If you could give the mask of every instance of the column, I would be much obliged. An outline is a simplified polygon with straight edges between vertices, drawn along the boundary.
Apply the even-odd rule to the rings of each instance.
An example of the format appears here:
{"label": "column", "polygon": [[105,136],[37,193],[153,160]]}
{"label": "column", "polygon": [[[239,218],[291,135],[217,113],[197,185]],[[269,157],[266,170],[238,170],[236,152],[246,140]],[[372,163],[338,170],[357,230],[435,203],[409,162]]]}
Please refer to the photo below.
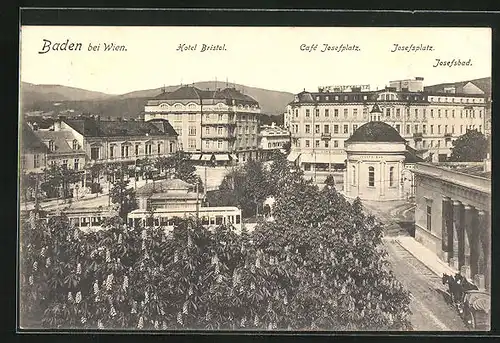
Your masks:
{"label": "column", "polygon": [[479,264],[481,247],[480,232],[478,213],[479,213],[475,208],[473,212],[472,221],[470,227],[470,234],[469,238],[470,248],[470,266],[471,276],[474,278],[479,272]]}
{"label": "column", "polygon": [[479,237],[481,242],[481,246],[479,266],[479,274],[484,274],[485,286],[487,289],[490,287],[491,269],[491,230],[490,223],[487,212],[480,210],[478,213],[478,221]]}
{"label": "column", "polygon": [[471,244],[474,227],[473,226],[474,223],[475,209],[473,206],[468,205],[464,205],[464,260],[464,264],[462,268],[464,268],[464,276],[470,279],[471,277],[470,258],[471,260]]}
{"label": "column", "polygon": [[403,180],[401,177],[401,175],[403,171],[403,161],[400,161],[398,165],[398,170],[396,175],[398,175],[398,179],[399,185],[398,184],[399,192],[399,197],[402,199],[404,197]]}
{"label": "column", "polygon": [[443,196],[442,203],[442,236],[441,234],[443,260],[449,263],[449,258],[453,256],[453,209],[451,200],[449,197]]}
{"label": "column", "polygon": [[379,188],[380,186],[379,192],[380,196],[383,196],[384,194],[385,182],[384,173],[385,169],[384,166],[384,162],[380,161],[379,164]]}
{"label": "column", "polygon": [[343,173],[344,177],[344,191],[346,195],[349,195],[349,187],[348,176],[350,168],[349,169],[350,165],[348,161],[346,164],[346,168]]}
{"label": "column", "polygon": [[458,269],[460,268],[460,253],[463,257],[463,250],[460,246],[460,242],[464,240],[460,238],[460,231],[462,220],[462,210],[463,212],[462,204],[458,201],[453,201],[453,240],[452,249],[453,253],[450,262],[453,268]]}
{"label": "column", "polygon": [[360,183],[361,177],[360,179],[361,171],[361,161],[358,161],[357,164],[356,173],[357,180],[356,184],[357,192],[358,196],[360,193]]}

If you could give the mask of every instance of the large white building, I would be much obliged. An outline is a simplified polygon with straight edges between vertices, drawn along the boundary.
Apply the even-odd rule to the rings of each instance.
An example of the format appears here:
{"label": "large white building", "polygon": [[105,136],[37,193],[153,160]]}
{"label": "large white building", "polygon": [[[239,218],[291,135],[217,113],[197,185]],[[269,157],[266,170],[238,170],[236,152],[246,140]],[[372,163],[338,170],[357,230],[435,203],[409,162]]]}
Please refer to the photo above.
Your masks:
{"label": "large white building", "polygon": [[[288,105],[285,125],[291,132],[291,152],[289,159],[298,162],[305,170],[322,169],[341,166],[346,158],[344,143],[358,127],[370,121],[382,121],[394,127],[402,137],[408,141],[410,147],[416,149],[423,156],[432,155],[435,160],[442,159],[451,154],[452,141],[466,133],[467,129],[474,129],[487,134],[487,115],[489,94],[479,92],[472,86],[466,84],[460,88],[424,89],[422,77],[411,80],[390,81],[391,86],[380,90],[372,91],[353,86],[347,91],[330,92],[323,88],[316,92],[303,91],[295,96],[294,101]],[[376,104],[380,109],[380,113],[370,113]]]}
{"label": "large white building", "polygon": [[203,161],[213,161],[223,163],[233,160],[245,161],[249,159],[257,159],[259,147],[259,127],[261,110],[258,102],[251,97],[242,93],[234,88],[211,90],[202,90],[193,86],[183,86],[172,92],[164,92],[146,103],[144,119],[146,122],[155,119],[167,119],[172,125],[177,133],[181,149],[192,154],[192,158]]}

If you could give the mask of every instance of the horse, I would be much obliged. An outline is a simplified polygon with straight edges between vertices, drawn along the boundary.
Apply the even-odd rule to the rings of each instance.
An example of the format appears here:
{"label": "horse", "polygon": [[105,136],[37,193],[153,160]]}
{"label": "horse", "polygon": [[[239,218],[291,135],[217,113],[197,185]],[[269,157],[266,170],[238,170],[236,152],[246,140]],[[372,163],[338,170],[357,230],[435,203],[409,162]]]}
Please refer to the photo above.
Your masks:
{"label": "horse", "polygon": [[443,273],[442,280],[442,284],[444,285],[448,284],[448,289],[450,296],[451,302],[454,304],[460,297],[460,292],[459,285],[457,282],[457,278],[447,274]]}
{"label": "horse", "polygon": [[458,291],[458,302],[459,304],[463,303],[464,298],[467,291],[474,290],[478,290],[478,287],[472,283],[471,283],[463,276],[459,274],[455,274],[455,280],[457,285]]}

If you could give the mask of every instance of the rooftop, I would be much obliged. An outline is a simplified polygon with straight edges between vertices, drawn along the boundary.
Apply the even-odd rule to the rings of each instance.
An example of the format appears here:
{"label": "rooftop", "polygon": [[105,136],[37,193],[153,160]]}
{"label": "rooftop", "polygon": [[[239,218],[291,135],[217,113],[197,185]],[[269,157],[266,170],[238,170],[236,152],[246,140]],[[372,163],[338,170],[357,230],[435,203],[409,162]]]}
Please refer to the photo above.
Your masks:
{"label": "rooftop", "polygon": [[459,163],[447,162],[449,163],[443,162],[445,163],[438,163],[437,166],[443,168],[452,170],[469,175],[483,177],[491,180],[491,171],[485,171],[484,162]]}
{"label": "rooftop", "polygon": [[464,86],[470,83],[474,84],[477,87],[485,94],[491,94],[491,77],[482,78],[464,81],[455,82],[449,83],[445,83],[434,85],[424,87],[424,92],[435,93],[445,93],[444,88],[455,88],[455,93],[461,94],[465,94],[464,90]]}
{"label": "rooftop", "polygon": [[34,132],[40,140],[46,144],[51,141],[54,143],[54,150],[50,153],[67,153],[78,152],[85,153],[77,143],[77,149],[73,149],[73,142],[75,138],[71,132],[67,131],[40,131],[38,130]]}
{"label": "rooftop", "polygon": [[352,143],[353,142],[377,142],[400,143],[404,143],[407,141],[402,138],[395,128],[386,123],[378,121],[371,121],[359,127],[346,142]]}
{"label": "rooftop", "polygon": [[240,92],[240,91],[235,88],[229,88],[213,90],[202,90],[198,88],[193,86],[186,85],[180,87],[172,92],[165,92],[160,94],[153,99],[158,100],[192,100],[213,99],[230,100],[234,100],[238,103],[243,103],[248,104],[259,105],[257,101],[253,98]]}
{"label": "rooftop", "polygon": [[179,179],[167,179],[148,183],[142,187],[138,188],[136,192],[137,195],[151,195],[155,193],[177,192],[181,191],[186,192],[193,189],[193,185]]}
{"label": "rooftop", "polygon": [[156,119],[148,122],[138,121],[112,121],[93,118],[84,118],[82,119],[70,119],[64,120],[65,123],[81,134],[87,137],[99,137],[122,136],[134,136],[157,135],[177,136],[178,134],[167,120],[161,119]]}
{"label": "rooftop", "polygon": [[29,126],[29,125],[23,122],[21,130],[22,130],[21,135],[20,145],[23,150],[34,150],[39,151],[44,153],[49,151],[47,147],[35,133]]}

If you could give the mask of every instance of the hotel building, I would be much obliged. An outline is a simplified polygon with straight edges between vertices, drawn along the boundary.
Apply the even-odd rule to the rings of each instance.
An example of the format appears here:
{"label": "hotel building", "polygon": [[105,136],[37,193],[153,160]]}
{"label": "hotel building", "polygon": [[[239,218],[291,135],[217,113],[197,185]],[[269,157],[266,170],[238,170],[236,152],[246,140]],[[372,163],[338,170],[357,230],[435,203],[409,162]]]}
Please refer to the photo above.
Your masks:
{"label": "hotel building", "polygon": [[[434,161],[442,160],[451,154],[452,142],[469,129],[475,129],[486,134],[487,121],[486,117],[489,95],[484,91],[478,92],[472,80],[460,87],[447,87],[423,88],[423,78],[418,77],[412,80],[391,81],[390,86],[380,90],[370,91],[367,86],[319,88],[317,93],[304,91],[295,95],[294,101],[288,105],[285,125],[291,131],[291,153],[288,160],[295,161],[306,170],[326,170],[343,166],[346,156],[344,143],[358,127],[370,121],[381,121],[390,125],[423,157],[432,156]],[[376,104],[381,111],[371,112]]]}
{"label": "hotel building", "polygon": [[192,159],[225,163],[233,160],[242,161],[259,158],[259,127],[261,110],[258,102],[249,96],[242,93],[234,88],[229,88],[213,90],[202,90],[193,86],[182,86],[173,92],[165,92],[148,101],[145,107],[144,121],[148,122],[154,119],[166,119],[171,123],[179,136],[180,149],[192,154]]}

